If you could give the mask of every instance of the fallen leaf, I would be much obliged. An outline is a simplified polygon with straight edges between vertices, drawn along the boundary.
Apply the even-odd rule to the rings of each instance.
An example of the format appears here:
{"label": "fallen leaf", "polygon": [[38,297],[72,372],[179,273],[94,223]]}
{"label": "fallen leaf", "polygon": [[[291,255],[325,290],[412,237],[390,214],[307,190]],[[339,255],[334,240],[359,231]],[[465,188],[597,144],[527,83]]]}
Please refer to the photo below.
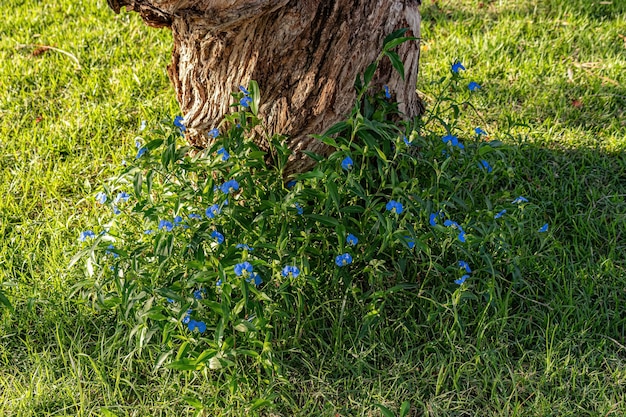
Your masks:
{"label": "fallen leaf", "polygon": [[35,119],[35,123],[39,123],[43,120],[43,116],[39,115],[41,116],[39,116]]}
{"label": "fallen leaf", "polygon": [[583,102],[577,99],[573,99],[571,103],[573,107],[577,108],[581,108],[583,106]]}
{"label": "fallen leaf", "polygon": [[32,52],[32,55],[35,56],[39,56],[49,51],[52,47],[48,46],[40,46]]}

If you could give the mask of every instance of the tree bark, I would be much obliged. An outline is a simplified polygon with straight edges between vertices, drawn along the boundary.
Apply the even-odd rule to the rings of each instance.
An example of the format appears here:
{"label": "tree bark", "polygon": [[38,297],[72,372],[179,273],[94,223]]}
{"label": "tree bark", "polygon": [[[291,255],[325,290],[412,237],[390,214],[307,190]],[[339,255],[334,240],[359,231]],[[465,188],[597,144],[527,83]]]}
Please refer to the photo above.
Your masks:
{"label": "tree bark", "polygon": [[[399,28],[409,28],[408,36],[420,37],[419,0],[107,0],[117,14],[122,6],[139,13],[147,24],[156,27],[170,27],[173,33],[174,47],[168,73],[174,85],[188,132],[187,138],[193,146],[206,147],[210,139],[205,133],[219,124],[232,102],[231,92],[237,91],[239,85],[247,86],[250,80],[256,80],[261,90],[260,116],[270,134],[279,133],[287,136],[287,146],[293,151],[285,174],[307,171],[315,163],[299,151],[307,150],[326,155],[332,150],[309,135],[320,134],[349,114],[355,100],[354,79],[380,54],[384,37]],[[406,81],[402,80],[387,60],[382,62],[373,79],[372,88],[381,89],[386,85],[405,117],[418,116],[424,110],[415,90],[419,63],[419,41],[403,43],[397,50],[405,65]],[[264,147],[263,138],[258,138],[257,143]]]}

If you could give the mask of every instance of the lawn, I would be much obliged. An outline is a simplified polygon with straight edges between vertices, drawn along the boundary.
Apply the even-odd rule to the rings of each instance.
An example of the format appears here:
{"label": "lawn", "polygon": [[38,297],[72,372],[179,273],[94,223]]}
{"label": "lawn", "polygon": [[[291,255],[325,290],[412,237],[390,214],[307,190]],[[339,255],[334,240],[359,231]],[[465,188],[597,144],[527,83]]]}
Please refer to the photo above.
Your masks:
{"label": "lawn", "polygon": [[[33,0],[4,0],[0,28],[0,287],[14,309],[0,306],[0,416],[68,415],[135,416],[154,415],[379,416],[378,403],[397,413],[404,401],[411,402],[410,416],[626,416],[626,29],[626,2],[616,0],[422,1],[422,54],[418,89],[431,109],[442,92],[438,79],[450,74],[450,65],[457,59],[467,68],[461,76],[482,86],[462,112],[460,128],[483,127],[490,140],[500,140],[511,148],[505,161],[494,167],[495,185],[490,191],[512,199],[522,194],[538,207],[538,224],[549,223],[549,232],[514,241],[512,252],[518,270],[480,281],[491,297],[461,307],[455,287],[429,286],[396,294],[387,303],[389,312],[368,338],[357,334],[363,315],[338,314],[346,299],[329,299],[316,308],[329,326],[307,331],[296,340],[276,340],[275,353],[280,368],[274,376],[242,367],[240,372],[155,370],[158,346],[136,351],[115,316],[96,310],[76,291],[78,279],[67,266],[79,248],[78,233],[91,227],[102,211],[93,198],[99,186],[118,171],[123,161],[135,158],[135,140],[143,120],[150,126],[179,112],[166,72],[171,46],[170,32],[147,28],[135,14],[114,15],[102,0],[41,2]],[[467,201],[483,201],[483,189],[468,187],[462,194]]]}

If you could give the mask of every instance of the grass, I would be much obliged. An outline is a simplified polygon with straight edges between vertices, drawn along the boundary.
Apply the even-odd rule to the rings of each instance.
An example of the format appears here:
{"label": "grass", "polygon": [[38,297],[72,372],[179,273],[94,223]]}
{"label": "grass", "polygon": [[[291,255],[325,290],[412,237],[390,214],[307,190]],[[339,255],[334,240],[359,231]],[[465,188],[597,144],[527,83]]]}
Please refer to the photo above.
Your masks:
{"label": "grass", "polygon": [[[134,152],[134,138],[143,119],[151,122],[178,114],[174,94],[165,73],[172,41],[169,32],[149,29],[134,15],[113,16],[104,2],[8,0],[1,5],[5,17],[0,24],[0,285],[14,304],[15,312],[0,309],[0,415],[194,415],[194,400],[204,402],[203,415],[378,416],[377,402],[397,411],[404,400],[412,401],[411,415],[604,416],[626,414],[626,68],[626,3],[588,0],[425,1],[422,7],[424,43],[418,87],[430,104],[438,92],[434,83],[457,57],[467,68],[464,76],[483,85],[473,99],[477,110],[465,109],[467,129],[479,126],[517,148],[501,180],[502,190],[516,190],[540,205],[550,226],[547,238],[515,242],[521,267],[515,280],[505,276],[492,282],[493,303],[462,303],[443,288],[426,288],[419,294],[398,294],[386,304],[390,314],[370,338],[357,339],[361,315],[339,315],[344,299],[329,300],[315,309],[300,340],[287,342],[276,350],[284,366],[282,377],[269,381],[264,374],[190,374],[154,369],[155,351],[133,352],[115,318],[96,312],[71,294],[74,283],[66,268],[76,248],[76,236],[97,217],[95,204],[88,196]],[[469,194],[481,199],[480,190],[469,189]]]}

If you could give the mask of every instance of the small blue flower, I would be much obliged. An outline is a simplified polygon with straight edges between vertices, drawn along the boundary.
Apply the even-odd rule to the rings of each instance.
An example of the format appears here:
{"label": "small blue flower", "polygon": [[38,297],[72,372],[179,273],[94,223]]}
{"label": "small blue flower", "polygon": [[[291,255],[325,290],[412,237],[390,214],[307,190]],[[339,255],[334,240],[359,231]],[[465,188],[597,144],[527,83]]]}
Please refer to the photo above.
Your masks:
{"label": "small blue flower", "polygon": [[178,127],[182,135],[182,132],[186,131],[186,128],[184,124],[184,118],[181,116],[176,116],[173,122],[174,126]]}
{"label": "small blue flower", "polygon": [[444,226],[447,227],[453,227],[459,229],[460,227],[458,223],[448,219],[447,218],[444,222]]}
{"label": "small blue flower", "polygon": [[341,164],[341,165],[344,170],[348,170],[352,169],[353,165],[353,161],[350,156],[346,156],[348,157],[344,158]]}
{"label": "small blue flower", "polygon": [[465,243],[466,241],[466,232],[461,229],[459,233],[458,238],[460,242]]}
{"label": "small blue flower", "polygon": [[407,245],[409,249],[413,249],[415,246],[415,241],[414,241],[409,237],[411,236],[404,236],[404,237],[407,241]]}
{"label": "small blue flower", "polygon": [[247,282],[252,283],[256,286],[257,286],[264,282],[263,281],[258,273],[253,272],[246,280]]}
{"label": "small blue flower", "polygon": [[138,150],[135,160],[140,158],[144,155],[147,150],[147,148],[145,147],[143,147]]}
{"label": "small blue flower", "polygon": [[140,139],[136,139],[135,141],[135,145],[137,149],[140,149],[142,147],[142,143]]}
{"label": "small blue flower", "polygon": [[295,180],[290,180],[290,181],[286,183],[286,188],[289,189],[293,188],[296,185],[297,181]]}
{"label": "small blue flower", "polygon": [[113,205],[112,208],[114,214],[117,215],[121,214],[121,212],[117,206],[115,205]]}
{"label": "small blue flower", "polygon": [[481,89],[481,87],[478,83],[471,81],[468,85],[469,90],[471,91],[475,91]]}
{"label": "small blue flower", "polygon": [[191,321],[191,317],[192,309],[188,309],[185,316],[183,317],[182,322],[184,324],[186,324],[190,322]]}
{"label": "small blue flower", "polygon": [[227,181],[221,185],[220,189],[222,193],[227,194],[231,192],[231,191],[235,191],[239,190],[239,184],[236,180],[232,179],[228,181]]}
{"label": "small blue flower", "polygon": [[204,289],[199,289],[194,291],[193,292],[193,296],[194,298],[199,300],[205,298],[203,297],[206,292],[206,290]]}
{"label": "small blue flower", "polygon": [[406,136],[403,136],[403,143],[404,141],[405,145],[410,146],[412,145],[412,141],[411,143]]}
{"label": "small blue flower", "polygon": [[158,230],[160,230],[164,229],[168,232],[173,230],[174,226],[175,225],[171,222],[166,220],[160,220],[158,227]]}
{"label": "small blue flower", "polygon": [[484,169],[489,173],[490,173],[494,170],[493,169],[489,163],[489,162],[485,160],[481,160],[479,166]]}
{"label": "small blue flower", "polygon": [[349,233],[346,239],[347,244],[353,246],[357,244],[358,242],[358,238],[354,235]]}
{"label": "small blue flower", "polygon": [[221,210],[218,204],[213,204],[213,205],[207,208],[205,212],[205,214],[208,218],[212,219],[216,217],[216,216],[220,214]]}
{"label": "small blue flower", "polygon": [[242,107],[247,108],[249,107],[252,100],[250,97],[246,96],[242,97],[239,102]]}
{"label": "small blue flower", "polygon": [[293,266],[288,265],[283,268],[282,273],[283,276],[287,277],[291,275],[295,279],[300,273],[299,267]]}
{"label": "small blue flower", "polygon": [[119,254],[118,254],[112,251],[116,249],[115,248],[113,244],[110,244],[105,252],[105,254],[114,256],[112,257],[115,258],[119,258]]}
{"label": "small blue flower", "polygon": [[183,219],[182,216],[176,216],[173,220],[173,221],[174,226],[180,226],[185,227],[184,223],[183,225],[182,223]]}
{"label": "small blue flower", "polygon": [[252,273],[253,271],[253,267],[249,262],[245,261],[246,262],[236,264],[234,267],[234,271],[237,276],[248,275]]}
{"label": "small blue flower", "polygon": [[253,251],[255,249],[246,244],[241,244],[241,243],[236,245],[236,248],[245,250],[249,251]]}
{"label": "small blue flower", "polygon": [[461,285],[471,276],[467,274],[465,275],[464,275],[460,278],[454,281],[456,285]]}
{"label": "small blue flower", "polygon": [[298,215],[302,215],[303,213],[303,208],[299,203],[295,203],[295,207],[297,211]]}
{"label": "small blue flower", "polygon": [[223,235],[224,234],[222,234],[216,230],[215,230],[211,233],[211,237],[215,239],[216,239],[217,243],[219,244],[223,243],[225,239]]}
{"label": "small blue flower", "polygon": [[194,213],[190,213],[188,216],[189,219],[201,220],[202,217],[198,214]]}
{"label": "small blue flower", "polygon": [[548,223],[544,224],[538,231],[539,233],[543,233],[548,231],[549,225]]}
{"label": "small blue flower", "polygon": [[451,72],[458,73],[459,71],[460,70],[465,70],[465,68],[460,61],[456,61],[452,66],[451,70],[453,71]]}
{"label": "small blue flower", "polygon": [[521,197],[518,197],[512,201],[512,204],[519,204],[524,202],[528,202],[529,201],[525,198],[520,196]]}
{"label": "small blue flower", "polygon": [[187,324],[189,331],[193,331],[192,332],[196,329],[198,330],[200,334],[204,333],[206,330],[206,325],[204,322],[200,321],[190,320],[188,324]]}
{"label": "small blue flower", "polygon": [[219,134],[219,130],[217,128],[213,128],[208,132],[208,136],[212,138],[216,138]]}
{"label": "small blue flower", "polygon": [[154,233],[154,231],[150,229],[147,230],[146,231],[145,229],[144,234],[149,235]]}
{"label": "small blue flower", "polygon": [[107,196],[104,192],[101,192],[97,193],[95,198],[98,203],[103,204],[107,201]]}
{"label": "small blue flower", "polygon": [[437,222],[436,221],[439,216],[439,213],[431,213],[429,217],[429,222],[431,226],[436,226],[437,224]]}
{"label": "small blue flower", "polygon": [[216,282],[216,287],[220,287],[222,284],[222,280],[220,279],[219,278]]}
{"label": "small blue flower", "polygon": [[386,99],[390,99],[391,97],[390,90],[389,92],[389,87],[386,85],[384,85],[384,87],[385,95]]}
{"label": "small blue flower", "polygon": [[464,149],[464,145],[460,142],[456,136],[449,134],[448,134],[444,136],[443,135],[442,140],[445,144],[449,142],[452,146],[456,146],[460,149]]}
{"label": "small blue flower", "polygon": [[352,256],[348,253],[344,253],[344,254],[339,255],[335,258],[335,262],[337,266],[342,267],[351,264],[353,260]]}
{"label": "small blue flower", "polygon": [[480,136],[481,135],[487,135],[487,134],[482,128],[478,127],[477,126],[474,130],[476,134],[476,135]]}
{"label": "small blue flower", "polygon": [[394,200],[390,200],[386,205],[386,210],[388,211],[392,211],[390,212],[400,214],[403,212],[403,208],[402,204]]}
{"label": "small blue flower", "polygon": [[223,147],[222,146],[219,150],[218,148],[217,154],[222,156],[222,161],[227,161],[230,157],[230,155],[227,150]]}
{"label": "small blue flower", "polygon": [[465,261],[461,260],[457,262],[460,268],[464,268],[467,273],[471,273],[472,272],[470,267],[468,263]]}
{"label": "small blue flower", "polygon": [[250,94],[250,93],[244,86],[240,85],[239,88],[239,90],[247,96],[251,95]]}
{"label": "small blue flower", "polygon": [[495,219],[498,219],[502,217],[507,211],[506,209],[505,209],[501,211],[494,216]]}
{"label": "small blue flower", "polygon": [[116,204],[120,202],[127,202],[130,197],[131,196],[127,193],[125,192],[121,192],[119,193],[118,193],[114,201],[114,204]]}

